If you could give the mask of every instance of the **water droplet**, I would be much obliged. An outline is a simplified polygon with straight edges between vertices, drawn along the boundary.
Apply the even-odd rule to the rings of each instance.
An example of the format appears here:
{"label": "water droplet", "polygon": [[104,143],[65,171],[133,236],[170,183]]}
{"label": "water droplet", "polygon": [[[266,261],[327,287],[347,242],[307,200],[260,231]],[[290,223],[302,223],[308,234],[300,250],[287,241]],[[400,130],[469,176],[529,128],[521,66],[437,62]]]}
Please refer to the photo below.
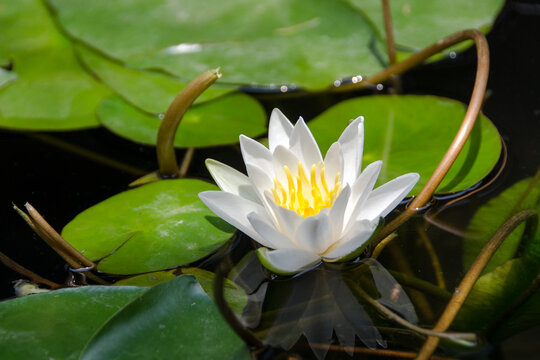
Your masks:
{"label": "water droplet", "polygon": [[161,119],[163,119],[165,115],[161,113],[159,115],[158,113],[158,118]]}
{"label": "water droplet", "polygon": [[455,59],[457,56],[456,52],[452,51],[449,53],[449,57],[452,59]]}
{"label": "water droplet", "polygon": [[352,82],[355,83],[361,82],[363,79],[364,78],[360,75],[359,75],[352,77]]}
{"label": "water droplet", "polygon": [[282,85],[280,88],[280,90],[283,94],[284,93],[288,91],[288,87],[286,85]]}
{"label": "water droplet", "polygon": [[333,84],[336,88],[337,87],[341,86],[342,82],[341,80],[335,80]]}
{"label": "water droplet", "polygon": [[457,287],[454,292],[455,294],[459,294],[461,292]]}
{"label": "water droplet", "polygon": [[377,84],[376,89],[380,91],[384,89],[382,88],[384,88],[382,84]]}

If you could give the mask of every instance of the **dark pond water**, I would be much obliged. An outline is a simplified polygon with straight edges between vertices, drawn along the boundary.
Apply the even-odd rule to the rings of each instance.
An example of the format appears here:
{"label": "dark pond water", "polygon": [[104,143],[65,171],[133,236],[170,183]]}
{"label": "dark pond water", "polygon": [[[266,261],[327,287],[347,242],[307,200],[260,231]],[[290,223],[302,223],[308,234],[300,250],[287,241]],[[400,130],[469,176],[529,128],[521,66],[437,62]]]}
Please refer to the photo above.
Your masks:
{"label": "dark pond water", "polygon": [[[11,207],[12,202],[20,206],[27,202],[35,206],[56,229],[60,229],[78,213],[92,205],[123,190],[137,175],[85,158],[63,148],[66,142],[129,165],[145,173],[156,170],[155,149],[124,140],[102,129],[84,131],[34,135],[24,133],[5,131],[0,132],[0,152],[4,158],[2,176],[3,190],[0,195],[0,211],[2,230],[0,250],[21,264],[57,282],[64,282],[66,275],[63,261],[28,229]],[[540,6],[534,2],[510,2],[502,12],[488,37],[491,54],[491,66],[487,98],[483,111],[493,121],[503,137],[508,149],[508,160],[502,172],[489,187],[443,211],[440,218],[458,229],[464,229],[471,216],[478,207],[519,179],[534,175],[540,164],[540,73],[538,69],[540,65]],[[404,75],[402,79],[403,93],[440,95],[467,102],[473,85],[476,61],[474,51],[468,50],[455,58],[420,67]],[[292,119],[302,116],[308,121],[334,103],[359,94],[344,94],[320,97],[309,96],[286,98],[270,94],[253,94],[261,100],[268,111],[277,106]],[[460,279],[459,238],[442,230],[431,227],[429,236],[437,240],[434,245],[441,256],[441,261],[450,289]],[[540,335],[540,326],[505,343],[500,349],[495,349],[490,356],[495,359],[527,359],[540,358],[540,346],[536,340]],[[233,146],[198,150],[187,176],[210,178],[202,162],[208,157],[220,160],[242,169],[239,153]],[[2,298],[13,296],[12,281],[21,277],[16,273],[2,267],[0,271],[0,290]],[[428,265],[421,263],[422,256],[413,259],[418,276],[431,280],[430,275],[421,272]],[[383,257],[380,262],[384,264],[388,260]]]}

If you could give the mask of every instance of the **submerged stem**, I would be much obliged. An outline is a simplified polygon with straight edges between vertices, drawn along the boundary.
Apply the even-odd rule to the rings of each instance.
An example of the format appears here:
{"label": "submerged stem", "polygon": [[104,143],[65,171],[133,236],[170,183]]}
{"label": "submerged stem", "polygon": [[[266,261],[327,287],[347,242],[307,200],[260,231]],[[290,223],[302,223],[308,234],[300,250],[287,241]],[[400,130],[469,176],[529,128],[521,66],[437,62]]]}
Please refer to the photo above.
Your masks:
{"label": "submerged stem", "polygon": [[[527,226],[524,236],[527,236],[536,226],[538,218],[536,211],[532,210],[523,210],[512,217],[503,224],[483,248],[456,289],[446,308],[433,329],[433,331],[441,332],[445,330],[450,326],[480,275],[495,252],[511,232],[512,233],[522,222],[527,221]],[[438,338],[429,336],[420,351],[417,359],[422,360],[428,360],[437,347],[439,340]]]}
{"label": "submerged stem", "polygon": [[175,177],[179,176],[179,171],[174,148],[174,141],[177,129],[184,115],[198,96],[214,83],[221,75],[218,69],[204,72],[185,86],[175,98],[167,110],[159,128],[156,147],[160,176],[165,177]]}
{"label": "submerged stem", "polygon": [[430,257],[438,287],[446,291],[446,285],[445,281],[444,276],[440,262],[436,252],[426,232],[422,226],[418,224],[417,228],[417,232],[421,241],[427,252],[429,257]]}

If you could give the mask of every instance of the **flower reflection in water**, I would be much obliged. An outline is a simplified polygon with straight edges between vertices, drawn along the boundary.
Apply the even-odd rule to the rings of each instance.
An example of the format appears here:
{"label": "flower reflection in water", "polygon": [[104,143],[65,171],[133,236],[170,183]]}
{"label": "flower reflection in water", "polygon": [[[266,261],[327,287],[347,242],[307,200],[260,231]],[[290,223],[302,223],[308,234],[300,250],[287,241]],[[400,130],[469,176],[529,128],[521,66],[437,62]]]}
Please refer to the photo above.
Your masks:
{"label": "flower reflection in water", "polygon": [[[270,280],[254,254],[250,253],[233,270],[229,277],[242,287],[249,295],[248,303],[242,315],[243,324],[252,330],[264,343],[273,347],[289,350],[304,336],[312,350],[318,359],[325,359],[330,344],[340,343],[351,356],[357,338],[366,346],[373,349],[379,346],[386,347],[386,343],[376,326],[380,326],[384,321],[379,314],[365,299],[366,295],[412,323],[416,323],[418,319],[411,301],[399,283],[374,259],[365,259],[356,263],[339,265],[325,264],[317,268],[290,278]],[[357,291],[358,286],[362,291]]]}

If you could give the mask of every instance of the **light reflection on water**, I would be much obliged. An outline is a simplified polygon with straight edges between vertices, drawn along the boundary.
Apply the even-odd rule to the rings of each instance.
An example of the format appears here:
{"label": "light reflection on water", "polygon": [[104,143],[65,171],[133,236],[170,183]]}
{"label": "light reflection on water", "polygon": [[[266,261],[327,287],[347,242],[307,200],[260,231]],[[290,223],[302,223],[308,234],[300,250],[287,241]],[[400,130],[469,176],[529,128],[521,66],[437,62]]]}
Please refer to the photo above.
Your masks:
{"label": "light reflection on water", "polygon": [[[358,346],[366,346],[371,349],[386,348],[388,344],[378,328],[395,326],[369,304],[366,298],[368,296],[413,324],[417,323],[418,319],[413,304],[404,289],[382,265],[373,259],[366,259],[350,264],[337,265],[324,263],[312,270],[290,277],[272,279],[267,272],[260,264],[255,254],[251,252],[231,271],[230,278],[243,288],[249,295],[248,303],[242,315],[243,324],[252,330],[265,344],[289,351],[303,336],[318,359],[324,359],[329,349],[329,344],[340,344],[348,354],[352,355],[357,339],[362,343]],[[362,294],[355,290],[355,285],[362,289]]]}

